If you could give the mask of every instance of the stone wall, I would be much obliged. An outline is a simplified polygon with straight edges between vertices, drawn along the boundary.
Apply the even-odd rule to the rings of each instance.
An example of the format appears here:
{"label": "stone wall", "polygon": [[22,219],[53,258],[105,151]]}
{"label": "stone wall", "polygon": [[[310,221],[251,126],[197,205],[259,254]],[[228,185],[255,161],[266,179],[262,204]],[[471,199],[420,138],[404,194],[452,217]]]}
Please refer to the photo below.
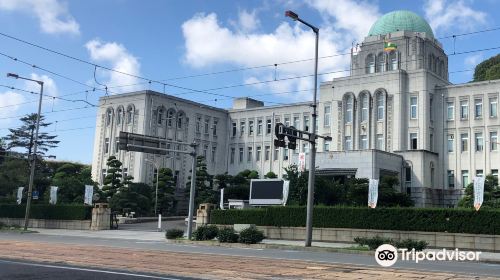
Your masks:
{"label": "stone wall", "polygon": [[[35,228],[58,229],[63,229],[84,230],[89,230],[91,225],[91,220],[54,220],[34,219],[30,219],[28,228]],[[17,225],[23,227],[24,225],[24,218],[0,218],[0,222],[7,225]]]}

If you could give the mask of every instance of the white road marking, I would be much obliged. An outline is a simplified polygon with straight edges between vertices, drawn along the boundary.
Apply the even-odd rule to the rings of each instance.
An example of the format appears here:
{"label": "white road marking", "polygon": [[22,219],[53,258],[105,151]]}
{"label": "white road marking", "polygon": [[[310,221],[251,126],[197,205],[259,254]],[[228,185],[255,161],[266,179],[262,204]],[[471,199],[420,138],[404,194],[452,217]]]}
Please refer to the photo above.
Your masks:
{"label": "white road marking", "polygon": [[53,265],[39,264],[31,263],[27,263],[14,261],[0,260],[0,262],[4,263],[8,263],[22,265],[40,267],[61,269],[72,270],[102,273],[109,274],[129,276],[147,278],[155,279],[170,280],[181,280],[181,278],[176,278],[166,277],[147,275],[132,273],[120,272],[103,270],[73,267]]}

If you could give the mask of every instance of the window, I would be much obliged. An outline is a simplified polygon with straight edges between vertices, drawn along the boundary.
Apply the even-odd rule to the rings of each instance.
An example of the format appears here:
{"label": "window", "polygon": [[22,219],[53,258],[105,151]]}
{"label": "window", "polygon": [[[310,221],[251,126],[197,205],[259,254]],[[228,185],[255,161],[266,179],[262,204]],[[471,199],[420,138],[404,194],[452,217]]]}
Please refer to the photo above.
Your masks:
{"label": "window", "polygon": [[412,172],[411,167],[405,167],[405,186],[407,189],[407,193],[410,193],[411,191],[411,190]]}
{"label": "window", "polygon": [[455,186],[455,179],[454,170],[448,170],[447,173],[448,183],[448,187],[450,188],[454,188]]}
{"label": "window", "polygon": [[452,102],[447,102],[447,120],[454,120],[454,103]]}
{"label": "window", "polygon": [[123,116],[123,109],[120,107],[117,112],[117,120],[116,122],[117,126],[121,124]]}
{"label": "window", "polygon": [[385,70],[385,62],[384,53],[379,53],[377,57],[377,67],[376,72],[384,72]]}
{"label": "window", "polygon": [[309,131],[309,116],[304,116],[303,121],[303,122],[304,128],[303,126],[304,131]]}
{"label": "window", "polygon": [[389,70],[397,70],[398,68],[398,62],[397,53],[394,51],[393,51],[389,53]]}
{"label": "window", "polygon": [[368,140],[367,135],[361,135],[360,142],[360,149],[368,149]]}
{"label": "window", "polygon": [[462,133],[461,136],[461,151],[464,152],[468,151],[468,133]]}
{"label": "window", "polygon": [[265,155],[265,159],[267,162],[270,158],[270,146],[265,146],[265,153],[264,151]]}
{"label": "window", "polygon": [[476,151],[483,151],[483,134],[481,133],[475,133],[475,143]]}
{"label": "window", "polygon": [[498,148],[498,136],[496,131],[492,131],[491,133],[490,131],[490,150],[492,151],[496,151]]}
{"label": "window", "polygon": [[289,159],[289,150],[288,148],[284,148],[283,156],[283,160],[286,161]]}
{"label": "window", "polygon": [[183,124],[184,114],[181,112],[180,112],[177,117],[177,127],[178,129],[182,129]]}
{"label": "window", "polygon": [[410,149],[415,150],[418,148],[418,144],[417,133],[410,133]]}
{"label": "window", "polygon": [[234,164],[232,163],[234,163],[235,155],[235,148],[233,147],[231,148],[230,157],[230,163]]}
{"label": "window", "polygon": [[104,151],[105,154],[108,154],[109,152],[110,139],[109,138],[105,138]]}
{"label": "window", "polygon": [[324,108],[324,125],[325,127],[329,127],[330,126],[331,110],[331,105],[325,105]]}
{"label": "window", "polygon": [[411,98],[410,96],[410,118],[413,119],[417,119],[417,102],[418,100],[416,96],[412,96]]}
{"label": "window", "polygon": [[366,122],[368,119],[368,97],[365,93],[362,97],[361,102],[361,120],[362,122]]}
{"label": "window", "polygon": [[161,125],[162,123],[164,111],[163,108],[159,108],[158,110],[157,117],[157,123]]}
{"label": "window", "polygon": [[375,71],[375,56],[373,54],[369,54],[366,59],[366,72],[367,74],[374,73]]}
{"label": "window", "polygon": [[328,141],[324,140],[324,145],[323,149],[326,153],[327,152],[330,150],[330,141]]}
{"label": "window", "polygon": [[252,136],[254,132],[254,122],[253,120],[249,120],[249,133],[248,131],[249,136]]}
{"label": "window", "polygon": [[123,179],[127,178],[129,176],[128,172],[128,168],[123,168]]}
{"label": "window", "polygon": [[207,159],[208,153],[208,145],[204,145],[203,150],[203,157],[206,158],[204,159],[208,161],[208,157]]}
{"label": "window", "polygon": [[104,179],[105,179],[107,175],[107,171],[106,169],[102,169],[101,172],[101,176],[102,176],[101,178],[101,182],[104,183]]}
{"label": "window", "polygon": [[351,95],[350,94],[347,98],[346,103],[346,115],[345,117],[346,123],[351,123],[353,118],[353,99]]}
{"label": "window", "polygon": [[274,151],[274,153],[273,160],[275,161],[279,159],[279,149],[277,146]]}
{"label": "window", "polygon": [[261,135],[262,133],[262,128],[263,122],[260,118],[258,121],[257,119],[257,135]]}
{"label": "window", "polygon": [[497,98],[490,98],[489,101],[489,107],[490,115],[489,113],[490,118],[496,118],[497,116],[497,110],[498,112],[497,105],[498,103]]}
{"label": "window", "polygon": [[303,143],[303,151],[305,154],[309,154],[309,144],[307,143]]}
{"label": "window", "polygon": [[119,137],[115,137],[115,153],[118,153],[119,151]]}
{"label": "window", "polygon": [[168,127],[172,127],[173,122],[174,118],[174,113],[175,113],[173,109],[170,109],[167,114],[167,125]]}
{"label": "window", "polygon": [[289,116],[285,116],[284,121],[284,125],[286,126],[290,126],[290,117]]}
{"label": "window", "polygon": [[237,126],[236,122],[233,122],[232,125],[232,136],[235,137],[237,132]]}
{"label": "window", "polygon": [[435,184],[435,172],[434,163],[432,162],[430,162],[430,187],[433,188]]}
{"label": "window", "polygon": [[482,99],[475,99],[474,102],[475,113],[474,115],[476,119],[481,119],[483,114],[482,112],[483,110],[483,106]]}
{"label": "window", "polygon": [[245,121],[241,121],[240,124],[240,136],[243,136],[244,135],[245,127]]}
{"label": "window", "polygon": [[106,124],[108,127],[111,123],[112,119],[112,113],[111,109],[108,109],[106,112]]}
{"label": "window", "polygon": [[483,177],[483,170],[481,169],[477,170],[476,171],[476,176],[479,177]]}
{"label": "window", "polygon": [[214,119],[213,124],[213,136],[217,136],[217,131],[218,119]]}
{"label": "window", "polygon": [[211,161],[213,164],[216,160],[216,146],[212,146]]}
{"label": "window", "polygon": [[293,121],[293,126],[298,129],[300,126],[300,118],[298,116],[294,116]]}
{"label": "window", "polygon": [[252,161],[253,157],[253,149],[252,147],[248,147],[247,150],[248,152],[247,157],[247,161],[250,162]]}
{"label": "window", "polygon": [[[198,116],[196,118],[195,128],[195,132],[197,133],[201,133],[201,118],[202,117]],[[236,126],[235,128],[235,123],[233,123],[233,127],[235,130]],[[236,133],[233,133],[233,137],[234,135]]]}
{"label": "window", "polygon": [[257,146],[256,151],[256,161],[260,161],[261,159],[261,147],[259,146]]}
{"label": "window", "polygon": [[467,186],[469,183],[469,177],[468,170],[463,170],[461,171],[462,173],[462,186],[463,188],[467,187]]}
{"label": "window", "polygon": [[383,134],[377,134],[376,137],[377,137],[376,144],[376,149],[380,150],[384,150],[384,141]]}
{"label": "window", "polygon": [[345,139],[345,150],[352,150],[352,141],[351,136],[346,136]]}
{"label": "window", "polygon": [[267,119],[266,122],[266,134],[270,134],[272,130],[272,121],[271,119]]}
{"label": "window", "polygon": [[380,94],[380,92],[377,96],[377,120],[383,120],[384,116],[384,98],[383,94]]}
{"label": "window", "polygon": [[468,101],[461,101],[460,104],[460,116],[462,120],[468,119]]}
{"label": "window", "polygon": [[244,153],[244,149],[245,148],[241,147],[239,149],[239,162],[242,163],[243,161]]}
{"label": "window", "polygon": [[434,119],[433,106],[433,102],[434,100],[432,96],[431,95],[429,102],[429,107],[430,121],[433,121]]}
{"label": "window", "polygon": [[157,168],[153,168],[153,182],[157,180],[156,179],[158,174],[158,169]]}
{"label": "window", "polygon": [[447,139],[447,148],[448,152],[453,152],[454,150],[454,135],[452,134],[448,134]]}
{"label": "window", "polygon": [[[204,123],[204,134],[209,134],[209,130],[210,124],[209,126],[210,120],[209,118],[205,118]],[[243,129],[244,127],[244,122],[242,122],[243,124]]]}
{"label": "window", "polygon": [[127,124],[131,124],[132,123],[133,115],[133,109],[131,106],[127,108]]}

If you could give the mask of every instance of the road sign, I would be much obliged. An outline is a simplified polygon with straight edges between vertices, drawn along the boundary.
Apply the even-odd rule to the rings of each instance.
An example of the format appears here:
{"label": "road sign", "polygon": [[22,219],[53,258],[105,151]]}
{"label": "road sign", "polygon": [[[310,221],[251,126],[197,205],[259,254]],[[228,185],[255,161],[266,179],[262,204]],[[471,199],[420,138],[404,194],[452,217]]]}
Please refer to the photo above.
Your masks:
{"label": "road sign", "polygon": [[39,192],[35,190],[35,191],[32,192],[32,197],[34,200],[38,200],[39,196]]}

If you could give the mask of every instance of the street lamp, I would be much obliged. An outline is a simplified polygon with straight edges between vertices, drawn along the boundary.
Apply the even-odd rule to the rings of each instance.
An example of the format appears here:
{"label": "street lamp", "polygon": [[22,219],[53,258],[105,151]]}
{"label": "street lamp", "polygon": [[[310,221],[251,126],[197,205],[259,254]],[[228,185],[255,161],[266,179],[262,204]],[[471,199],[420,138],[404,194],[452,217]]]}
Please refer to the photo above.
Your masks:
{"label": "street lamp", "polygon": [[28,191],[28,195],[25,213],[25,219],[24,230],[26,231],[28,227],[29,221],[30,210],[34,180],[36,158],[38,139],[40,120],[42,102],[43,92],[43,88],[44,82],[42,81],[32,79],[19,76],[18,74],[11,73],[7,73],[7,77],[35,82],[40,85],[40,95],[38,107],[38,112],[37,116],[35,133],[33,141],[33,150],[32,155],[27,155],[31,157],[31,161],[29,182]]}
{"label": "street lamp", "polygon": [[158,192],[159,170],[159,164],[154,161],[151,160],[146,158],[145,161],[151,162],[155,167],[157,171],[156,178],[156,182],[155,199],[155,217],[157,214],[157,208]]}
{"label": "street lamp", "polygon": [[308,23],[303,20],[295,13],[291,11],[286,11],[284,16],[289,17],[295,21],[298,21],[307,26],[311,28],[315,34],[315,63],[314,76],[315,82],[314,87],[312,123],[312,132],[310,135],[309,141],[311,145],[310,160],[310,167],[308,179],[308,189],[307,208],[306,229],[306,233],[305,246],[310,248],[312,240],[312,222],[313,216],[314,194],[315,161],[316,149],[316,139],[317,99],[317,90],[318,52],[319,30],[318,28]]}

